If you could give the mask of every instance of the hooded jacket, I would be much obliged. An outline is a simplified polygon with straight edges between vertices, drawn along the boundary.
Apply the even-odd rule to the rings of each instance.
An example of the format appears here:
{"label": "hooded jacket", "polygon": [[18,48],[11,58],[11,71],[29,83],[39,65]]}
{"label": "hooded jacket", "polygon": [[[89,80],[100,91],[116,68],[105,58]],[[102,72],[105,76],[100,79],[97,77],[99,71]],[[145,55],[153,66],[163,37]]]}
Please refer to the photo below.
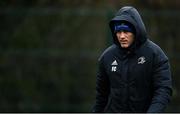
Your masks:
{"label": "hooded jacket", "polygon": [[[135,8],[130,6],[127,6],[120,9],[115,16],[110,22],[110,30],[111,28],[114,43],[108,48],[104,51],[98,60],[99,64],[96,83],[96,101],[92,112],[163,112],[168,104],[170,100],[172,93],[172,85],[170,67],[169,63],[168,58],[159,46],[152,42],[147,37],[146,29],[142,20],[138,12]],[[118,22],[125,21],[131,23],[134,27],[136,31],[134,43],[127,49],[121,48],[121,47],[114,32],[114,25],[118,20]]]}

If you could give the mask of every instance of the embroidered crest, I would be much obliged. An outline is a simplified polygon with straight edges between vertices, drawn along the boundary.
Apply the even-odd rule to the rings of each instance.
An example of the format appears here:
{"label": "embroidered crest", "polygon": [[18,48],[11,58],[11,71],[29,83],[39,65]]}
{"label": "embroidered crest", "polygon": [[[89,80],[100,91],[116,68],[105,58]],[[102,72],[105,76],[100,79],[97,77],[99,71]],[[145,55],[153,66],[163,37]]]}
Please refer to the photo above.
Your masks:
{"label": "embroidered crest", "polygon": [[144,56],[140,57],[138,59],[138,64],[143,64],[147,61],[146,60]]}

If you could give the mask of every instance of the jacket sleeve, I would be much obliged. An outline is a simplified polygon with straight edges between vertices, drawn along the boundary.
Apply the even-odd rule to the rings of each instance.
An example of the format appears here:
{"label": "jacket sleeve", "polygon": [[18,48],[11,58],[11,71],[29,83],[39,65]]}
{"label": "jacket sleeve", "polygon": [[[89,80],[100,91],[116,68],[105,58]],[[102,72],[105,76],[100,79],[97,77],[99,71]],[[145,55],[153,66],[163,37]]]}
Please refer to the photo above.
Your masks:
{"label": "jacket sleeve", "polygon": [[103,58],[100,58],[98,62],[99,62],[97,75],[96,80],[96,99],[95,104],[93,108],[93,112],[103,112],[108,101],[109,89],[110,91],[109,87],[110,89],[109,84],[109,80],[104,67],[105,67],[103,63],[103,59],[102,61]]}
{"label": "jacket sleeve", "polygon": [[169,62],[167,56],[162,52],[157,56],[156,56],[153,67],[153,88],[154,92],[151,104],[148,110],[148,113],[151,113],[156,112],[156,113],[160,112],[164,112],[164,111],[170,100],[170,98],[172,94],[172,84],[170,68]]}

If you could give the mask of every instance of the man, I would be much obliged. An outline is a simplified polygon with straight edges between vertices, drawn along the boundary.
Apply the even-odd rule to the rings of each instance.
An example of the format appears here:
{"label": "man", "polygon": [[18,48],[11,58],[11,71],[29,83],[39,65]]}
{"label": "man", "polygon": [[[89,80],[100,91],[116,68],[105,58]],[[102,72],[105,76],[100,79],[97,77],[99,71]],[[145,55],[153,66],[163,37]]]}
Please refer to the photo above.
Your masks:
{"label": "man", "polygon": [[161,49],[161,48],[147,38],[146,30],[143,22],[138,12],[135,8],[128,6],[122,8],[118,11],[116,15],[110,22],[110,28],[112,33],[114,44],[107,49],[102,54],[99,59],[99,67],[97,76],[96,87],[96,102],[92,112],[154,112],[163,112],[167,106],[170,100],[172,93],[172,85],[170,67],[169,62],[167,57]]}

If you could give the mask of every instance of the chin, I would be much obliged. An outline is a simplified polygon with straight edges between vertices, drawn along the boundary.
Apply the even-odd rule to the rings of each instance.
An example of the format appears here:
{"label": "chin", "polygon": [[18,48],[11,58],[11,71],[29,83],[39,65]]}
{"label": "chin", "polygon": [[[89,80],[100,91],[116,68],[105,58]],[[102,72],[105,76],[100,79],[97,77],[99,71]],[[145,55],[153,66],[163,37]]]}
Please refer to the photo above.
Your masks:
{"label": "chin", "polygon": [[130,46],[125,45],[121,45],[122,48],[128,48]]}

